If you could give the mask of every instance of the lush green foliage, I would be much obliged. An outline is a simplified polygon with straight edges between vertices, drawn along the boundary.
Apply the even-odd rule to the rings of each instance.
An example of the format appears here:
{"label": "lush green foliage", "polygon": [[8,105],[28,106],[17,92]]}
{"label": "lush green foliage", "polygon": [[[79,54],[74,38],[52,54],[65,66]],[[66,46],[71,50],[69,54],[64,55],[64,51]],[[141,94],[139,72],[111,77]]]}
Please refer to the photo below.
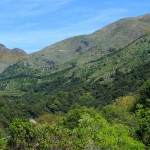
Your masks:
{"label": "lush green foliage", "polygon": [[130,135],[128,127],[124,125],[120,124],[111,124],[104,119],[98,112],[91,108],[89,109],[85,107],[80,108],[71,110],[65,115],[64,119],[57,124],[34,124],[30,122],[26,119],[16,119],[10,124],[9,131],[9,136],[7,139],[6,147],[9,148],[18,150],[21,149],[54,149],[59,150],[64,149],[68,150],[77,149],[77,150],[84,149],[103,149],[105,150],[110,149],[114,149],[118,150],[122,149],[127,150],[140,150],[144,150],[144,145],[140,142],[136,140]]}
{"label": "lush green foliage", "polygon": [[105,118],[107,118],[108,121],[112,123],[118,123],[123,124],[129,127],[130,129],[131,127],[131,132],[134,134],[139,125],[137,116],[133,112],[134,102],[135,104],[136,99],[132,96],[123,96],[125,97],[120,97],[113,102],[113,103],[106,106],[102,109],[102,113]]}
{"label": "lush green foliage", "polygon": [[[40,79],[43,83],[39,83],[39,81],[34,79],[30,77],[30,81],[29,79],[27,83],[26,82],[27,77],[22,80],[18,79],[11,79],[11,83],[17,87],[23,87],[21,91],[13,91],[7,90],[1,91],[0,96],[0,106],[1,124],[6,127],[10,122],[13,117],[37,117],[44,114],[49,113],[59,113],[66,112],[70,109],[74,108],[76,105],[100,108],[110,103],[115,99],[120,96],[126,95],[132,92],[137,91],[140,86],[149,78],[150,74],[150,62],[144,65],[136,68],[128,73],[124,73],[120,71],[116,71],[113,75],[113,81],[110,83],[103,83],[103,81],[97,81],[92,84],[90,83],[83,83],[80,78],[64,78],[60,77],[56,79],[47,81],[44,82],[45,78],[48,80],[48,77],[44,77]],[[3,82],[5,84],[9,81],[4,79]],[[32,86],[27,84],[32,81]],[[2,87],[2,83],[0,86]],[[5,86],[9,87],[8,85]]]}
{"label": "lush green foliage", "polygon": [[140,124],[139,128],[137,132],[139,136],[139,137],[143,142],[144,143],[148,146],[150,146],[150,81],[149,81],[141,88],[140,93],[140,95],[137,102],[135,110],[136,110],[136,113],[139,119],[139,124]]}

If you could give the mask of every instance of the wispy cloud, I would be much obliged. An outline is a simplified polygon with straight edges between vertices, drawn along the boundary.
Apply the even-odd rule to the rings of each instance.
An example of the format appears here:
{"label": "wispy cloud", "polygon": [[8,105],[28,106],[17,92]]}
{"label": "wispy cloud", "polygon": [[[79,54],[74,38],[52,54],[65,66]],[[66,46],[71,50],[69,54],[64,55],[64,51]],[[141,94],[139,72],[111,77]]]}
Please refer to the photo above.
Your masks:
{"label": "wispy cloud", "polygon": [[6,4],[5,9],[9,11],[6,12],[6,11],[0,13],[0,17],[15,17],[32,16],[43,15],[47,13],[50,13],[56,11],[61,8],[68,4],[69,3],[70,3],[74,0],[22,0],[17,2],[19,3],[15,3],[15,0],[8,0],[0,4],[2,5]]}

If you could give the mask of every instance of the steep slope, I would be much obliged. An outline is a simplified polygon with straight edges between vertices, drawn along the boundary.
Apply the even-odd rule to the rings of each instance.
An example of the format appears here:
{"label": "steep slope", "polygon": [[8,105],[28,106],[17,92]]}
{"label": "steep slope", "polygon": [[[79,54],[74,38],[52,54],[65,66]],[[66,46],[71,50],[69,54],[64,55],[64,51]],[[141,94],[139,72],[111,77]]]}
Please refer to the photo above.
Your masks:
{"label": "steep slope", "polygon": [[5,69],[11,65],[12,65],[17,62],[17,61],[22,59],[23,58],[27,55],[23,50],[16,48],[15,48],[11,50],[7,48],[2,44],[0,44],[0,73],[5,70]]}
{"label": "steep slope", "polygon": [[142,36],[133,42],[129,44],[123,48],[116,52],[112,54],[108,54],[108,55],[95,61],[92,61],[88,63],[81,66],[74,70],[75,73],[76,71],[76,76],[87,79],[92,79],[92,80],[100,78],[106,79],[110,79],[111,75],[117,70],[123,71],[124,72],[128,72],[136,67],[137,67],[146,63],[149,62],[150,58],[150,35],[148,32],[146,35]]}
{"label": "steep slope", "polygon": [[19,63],[18,64],[18,65],[31,68],[34,69],[38,69],[43,70],[44,74],[47,71],[51,72],[55,72],[70,67],[75,66],[79,66],[81,65],[100,58],[103,57],[108,54],[111,54],[117,51],[146,33],[149,32],[150,26],[150,14],[146,15],[134,18],[130,18],[122,19],[107,26],[89,35],[86,35],[74,37],[61,41],[53,45],[49,46],[38,52],[31,54],[29,58],[25,59]]}

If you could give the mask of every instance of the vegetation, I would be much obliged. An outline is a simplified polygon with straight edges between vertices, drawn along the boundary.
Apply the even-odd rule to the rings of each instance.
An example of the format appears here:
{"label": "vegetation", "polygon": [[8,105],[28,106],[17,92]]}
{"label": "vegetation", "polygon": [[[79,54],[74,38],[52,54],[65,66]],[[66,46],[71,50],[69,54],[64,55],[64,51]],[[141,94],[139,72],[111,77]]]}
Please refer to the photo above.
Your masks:
{"label": "vegetation", "polygon": [[[54,150],[91,149],[95,150],[100,149],[109,150],[113,149],[120,150],[149,150],[150,144],[150,94],[150,34],[145,30],[140,29],[149,27],[149,23],[146,19],[143,23],[143,17],[133,20],[121,20],[115,23],[116,27],[112,30],[112,25],[105,28],[90,35],[74,37],[55,44],[20,61],[13,65],[8,67],[4,72],[0,74],[0,149],[10,149],[14,150],[33,149],[42,149],[46,150],[50,149]],[[131,31],[137,32],[135,34],[131,35]],[[8,56],[2,58],[4,62]],[[114,38],[107,38],[111,36]]]}
{"label": "vegetation", "polygon": [[150,139],[150,81],[148,81],[142,88],[140,91],[140,95],[139,95],[135,109],[139,120],[139,128],[137,132],[139,136],[139,137],[147,147],[150,147],[150,141],[149,143]]}
{"label": "vegetation", "polygon": [[144,150],[144,145],[139,141],[133,138],[129,133],[128,127],[121,124],[111,124],[102,117],[98,112],[91,108],[89,109],[85,107],[81,107],[81,108],[70,110],[59,123],[55,124],[35,124],[31,123],[26,119],[16,119],[10,124],[9,129],[9,135],[6,141],[6,147],[13,149],[119,149],[126,149],[124,150],[133,149],[139,149]]}
{"label": "vegetation", "polygon": [[137,149],[144,150],[149,148],[149,141],[150,137],[149,130],[150,125],[149,118],[149,113],[150,107],[149,102],[149,98],[150,82],[148,81],[140,90],[136,96],[129,96],[121,97],[117,99],[111,104],[104,107],[100,112],[95,110],[94,108],[89,108],[75,104],[66,114],[56,115],[44,115],[35,120],[38,122],[31,122],[27,119],[14,119],[5,132],[1,129],[1,137],[0,144],[3,149],[119,149]]}

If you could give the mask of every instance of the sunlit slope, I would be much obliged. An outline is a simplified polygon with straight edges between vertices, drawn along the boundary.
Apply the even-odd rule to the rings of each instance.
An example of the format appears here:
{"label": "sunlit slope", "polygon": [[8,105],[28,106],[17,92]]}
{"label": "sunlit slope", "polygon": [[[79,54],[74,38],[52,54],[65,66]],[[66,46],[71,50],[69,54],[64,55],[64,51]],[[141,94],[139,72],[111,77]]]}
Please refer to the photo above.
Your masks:
{"label": "sunlit slope", "polygon": [[112,54],[107,55],[100,59],[83,65],[75,71],[77,76],[80,77],[90,80],[91,79],[97,79],[102,77],[106,79],[109,79],[111,76],[117,69],[124,72],[128,72],[133,69],[150,61],[150,34],[146,34],[118,51]]}

